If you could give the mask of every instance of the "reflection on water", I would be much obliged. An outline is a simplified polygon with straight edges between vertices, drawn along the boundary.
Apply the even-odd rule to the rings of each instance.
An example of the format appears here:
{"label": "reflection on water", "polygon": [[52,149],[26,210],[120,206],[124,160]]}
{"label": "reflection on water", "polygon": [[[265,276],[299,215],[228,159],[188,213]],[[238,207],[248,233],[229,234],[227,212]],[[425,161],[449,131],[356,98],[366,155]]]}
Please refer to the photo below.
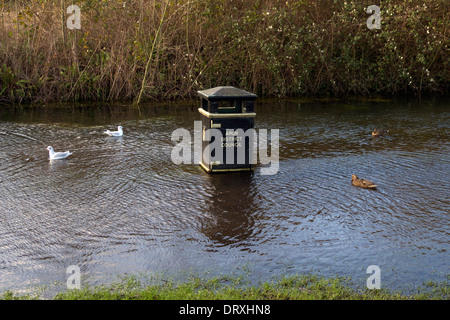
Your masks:
{"label": "reflection on water", "polygon": [[254,200],[255,194],[255,186],[253,182],[254,178],[252,173],[245,172],[241,173],[238,172],[233,174],[213,175],[209,177],[205,192],[208,194],[208,200],[205,208],[210,218],[204,221],[200,230],[211,242],[209,246],[210,250],[214,250],[215,247],[240,246],[244,250],[248,241],[254,234],[255,225],[253,214],[255,213],[257,205]]}
{"label": "reflection on water", "polygon": [[[174,165],[171,160],[171,131],[183,127],[193,132],[194,121],[200,119],[195,104],[187,106],[146,106],[138,110],[125,106],[100,106],[84,105],[68,108],[47,108],[1,109],[0,118],[0,291],[59,283],[64,288],[67,267],[74,264],[80,266],[84,281],[94,283],[125,273],[182,272],[186,271],[228,273],[247,265],[256,280],[267,279],[276,274],[313,272],[328,275],[348,275],[363,287],[367,278],[366,268],[373,263],[380,266],[384,288],[405,288],[422,285],[423,281],[445,279],[448,273],[449,209],[448,176],[450,162],[448,133],[449,125],[448,101],[415,103],[355,102],[340,103],[258,102],[256,128],[280,129],[280,171],[274,176],[262,176],[258,172],[209,175],[195,165]],[[372,180],[379,186],[378,190],[359,189],[351,185],[351,174]],[[74,155],[62,161],[48,161],[48,144],[61,151],[70,150]],[[114,129],[118,125],[124,126],[123,138],[112,138],[104,134],[104,129]],[[373,138],[370,134],[375,126],[390,129],[389,136]]]}

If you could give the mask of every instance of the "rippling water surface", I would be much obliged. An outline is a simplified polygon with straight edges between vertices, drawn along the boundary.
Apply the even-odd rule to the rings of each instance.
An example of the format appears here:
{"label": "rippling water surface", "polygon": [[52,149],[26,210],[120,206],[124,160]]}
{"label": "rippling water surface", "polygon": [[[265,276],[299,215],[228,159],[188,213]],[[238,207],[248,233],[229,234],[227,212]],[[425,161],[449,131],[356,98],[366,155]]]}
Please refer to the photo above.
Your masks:
{"label": "rippling water surface", "polygon": [[[179,106],[143,106],[140,111],[127,106],[102,106],[84,105],[40,108],[2,109],[0,113],[0,291],[56,285],[64,289],[68,265],[79,265],[83,283],[98,284],[124,274],[182,273],[186,272],[220,274],[247,272],[256,280],[270,280],[274,275],[305,273],[350,276],[358,285],[365,286],[368,265],[379,265],[383,288],[408,289],[429,280],[442,281],[449,275],[449,189],[450,147],[449,140],[450,114],[447,100],[419,102],[348,102],[344,103],[257,102],[256,129],[280,129],[280,158],[279,173],[269,176],[260,174],[260,167],[252,173],[208,175],[196,165],[177,165],[171,162],[171,133],[179,127],[193,131],[194,121],[200,119],[195,102]],[[352,173],[374,181],[379,187],[376,191],[356,188],[350,182]],[[74,155],[63,161],[48,161],[47,145],[58,151],[70,150]],[[124,126],[124,138],[109,138],[102,132],[115,127]],[[370,132],[378,125],[391,130],[387,137],[372,138]]]}

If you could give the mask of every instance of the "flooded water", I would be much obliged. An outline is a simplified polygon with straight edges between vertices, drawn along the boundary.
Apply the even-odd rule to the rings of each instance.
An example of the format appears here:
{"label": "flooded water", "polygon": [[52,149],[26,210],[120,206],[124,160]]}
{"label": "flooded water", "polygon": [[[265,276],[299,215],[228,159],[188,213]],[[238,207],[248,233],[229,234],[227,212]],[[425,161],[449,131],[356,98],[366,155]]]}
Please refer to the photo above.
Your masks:
{"label": "flooded water", "polygon": [[[79,265],[82,275],[82,285],[103,283],[125,274],[175,274],[192,273],[213,275],[247,273],[254,281],[269,280],[278,275],[313,273],[328,276],[349,276],[358,286],[365,287],[367,278],[366,270],[371,264],[381,267],[381,288],[406,290],[430,281],[445,281],[449,274],[449,184],[450,153],[449,132],[450,123],[449,100],[413,102],[300,102],[257,101],[256,129],[280,129],[280,155],[279,172],[274,175],[261,175],[259,166],[251,173],[207,174],[197,165],[173,164],[171,133],[179,127],[193,132],[194,121],[200,120],[196,102],[173,106],[142,106],[140,110],[127,106],[102,106],[86,105],[14,109],[0,107],[0,292],[10,289],[19,291],[43,286],[64,290],[67,277],[66,270],[69,265]],[[351,174],[371,180],[379,186],[377,190],[361,189],[351,185]],[[71,150],[74,154],[65,160],[49,161],[47,148],[50,144],[57,151]],[[124,127],[123,138],[110,138],[103,133],[105,129],[115,130],[119,124]],[[389,136],[372,138],[371,132],[376,126],[390,129]]]}

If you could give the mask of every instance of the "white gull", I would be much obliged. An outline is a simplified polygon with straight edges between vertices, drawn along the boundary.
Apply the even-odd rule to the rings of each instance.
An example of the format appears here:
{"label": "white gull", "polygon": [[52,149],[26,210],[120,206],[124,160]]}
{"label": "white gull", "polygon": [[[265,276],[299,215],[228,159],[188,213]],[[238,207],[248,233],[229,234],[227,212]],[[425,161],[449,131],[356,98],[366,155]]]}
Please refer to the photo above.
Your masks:
{"label": "white gull", "polygon": [[117,131],[113,131],[107,130],[103,133],[110,135],[109,136],[119,137],[124,135],[123,134],[122,126],[118,126],[118,130]]}
{"label": "white gull", "polygon": [[49,152],[49,157],[51,160],[55,160],[64,159],[71,155],[72,154],[70,151],[60,152],[56,152],[54,151],[52,146],[48,146],[47,149]]}

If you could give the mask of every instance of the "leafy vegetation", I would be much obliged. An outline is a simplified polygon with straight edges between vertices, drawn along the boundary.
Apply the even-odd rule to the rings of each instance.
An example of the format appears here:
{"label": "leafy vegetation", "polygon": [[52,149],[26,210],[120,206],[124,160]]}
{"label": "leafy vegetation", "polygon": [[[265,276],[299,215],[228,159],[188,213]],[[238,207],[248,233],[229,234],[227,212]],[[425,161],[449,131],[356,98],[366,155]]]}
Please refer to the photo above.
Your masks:
{"label": "leafy vegetation", "polygon": [[[311,0],[149,0],[80,0],[75,3],[81,8],[81,29],[68,30],[67,21],[72,14],[66,12],[72,1],[30,0],[1,1],[0,41],[0,103],[7,103],[94,100],[99,101],[191,98],[197,90],[220,85],[234,85],[267,97],[307,96],[390,95],[400,94],[447,93],[449,88],[448,28],[450,2],[444,0],[348,0],[344,1],[330,0],[319,1]],[[366,12],[368,5],[380,5],[381,13],[381,29],[368,29],[366,22],[370,15]]]}

